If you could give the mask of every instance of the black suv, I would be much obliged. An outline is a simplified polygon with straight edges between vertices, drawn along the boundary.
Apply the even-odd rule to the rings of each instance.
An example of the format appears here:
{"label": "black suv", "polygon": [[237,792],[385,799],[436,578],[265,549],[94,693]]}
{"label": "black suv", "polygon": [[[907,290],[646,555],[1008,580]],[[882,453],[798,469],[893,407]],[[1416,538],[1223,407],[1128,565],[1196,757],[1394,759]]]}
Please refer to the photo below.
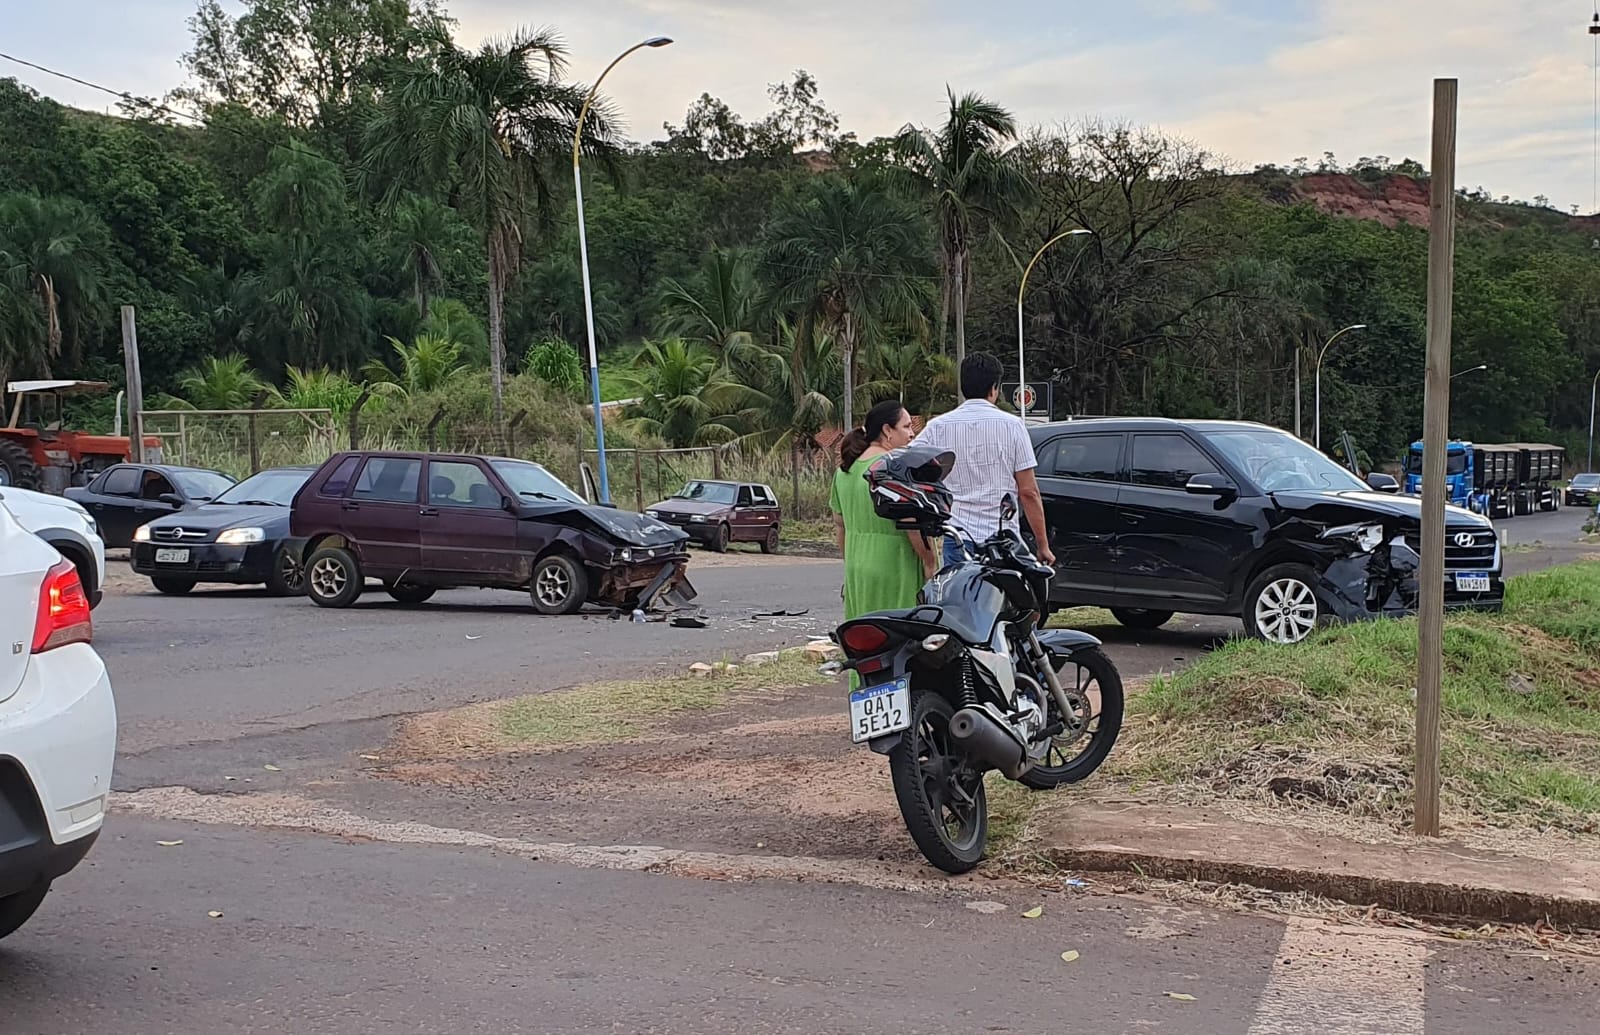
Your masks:
{"label": "black suv", "polygon": [[[1299,642],[1326,619],[1351,620],[1412,612],[1416,605],[1421,500],[1399,494],[1394,478],[1374,473],[1367,482],[1285,431],[1254,423],[1115,418],[1031,426],[1050,538],[1059,565],[1050,596],[1052,608],[1088,605],[1107,607],[1126,626],[1156,629],[1177,612],[1240,616],[1251,636],[1283,643]],[[1447,606],[1499,610],[1504,594],[1501,550],[1488,518],[1449,506],[1446,529]]]}

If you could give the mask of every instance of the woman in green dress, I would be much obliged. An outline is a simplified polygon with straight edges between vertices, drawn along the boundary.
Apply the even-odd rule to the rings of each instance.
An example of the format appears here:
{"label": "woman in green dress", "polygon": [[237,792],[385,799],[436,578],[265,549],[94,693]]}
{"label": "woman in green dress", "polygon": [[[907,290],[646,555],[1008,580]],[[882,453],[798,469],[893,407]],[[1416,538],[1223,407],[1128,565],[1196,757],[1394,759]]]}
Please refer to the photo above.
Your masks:
{"label": "woman in green dress", "polygon": [[849,432],[841,448],[840,469],[835,475],[830,500],[838,543],[845,561],[844,606],[846,621],[871,611],[913,607],[922,584],[938,569],[934,552],[919,532],[905,532],[875,513],[864,475],[876,461],[891,450],[907,446],[914,437],[910,415],[899,401],[886,401],[872,408],[863,425]]}

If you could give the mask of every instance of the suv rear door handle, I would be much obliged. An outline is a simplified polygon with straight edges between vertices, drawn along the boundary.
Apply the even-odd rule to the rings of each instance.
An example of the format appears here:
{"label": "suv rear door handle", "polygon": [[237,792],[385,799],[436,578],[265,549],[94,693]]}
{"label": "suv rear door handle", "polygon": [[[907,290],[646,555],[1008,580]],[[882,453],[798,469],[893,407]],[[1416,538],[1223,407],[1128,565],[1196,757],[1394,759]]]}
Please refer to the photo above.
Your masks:
{"label": "suv rear door handle", "polygon": [[1123,510],[1118,512],[1118,515],[1125,524],[1134,525],[1138,524],[1142,519],[1142,514],[1134,511]]}

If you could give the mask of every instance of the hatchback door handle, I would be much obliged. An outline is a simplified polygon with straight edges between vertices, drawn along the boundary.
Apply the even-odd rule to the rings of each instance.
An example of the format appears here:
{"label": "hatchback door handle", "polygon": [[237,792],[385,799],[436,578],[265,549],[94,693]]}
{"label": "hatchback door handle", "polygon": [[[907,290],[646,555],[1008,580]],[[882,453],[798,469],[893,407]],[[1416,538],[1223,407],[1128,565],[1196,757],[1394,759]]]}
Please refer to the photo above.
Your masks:
{"label": "hatchback door handle", "polygon": [[437,508],[433,507],[424,507],[418,512],[423,516],[437,516],[439,512]]}
{"label": "hatchback door handle", "polygon": [[360,509],[360,504],[356,502],[346,502],[341,505],[341,509],[347,511],[354,511]]}

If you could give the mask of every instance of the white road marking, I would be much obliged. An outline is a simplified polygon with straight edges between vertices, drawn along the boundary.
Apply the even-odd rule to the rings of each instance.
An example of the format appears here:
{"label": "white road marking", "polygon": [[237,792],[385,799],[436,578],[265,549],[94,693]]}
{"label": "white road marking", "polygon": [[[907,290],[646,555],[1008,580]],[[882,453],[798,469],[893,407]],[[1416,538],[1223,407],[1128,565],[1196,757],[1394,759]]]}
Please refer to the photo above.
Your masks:
{"label": "white road marking", "polygon": [[1429,945],[1418,938],[1333,928],[1309,920],[1289,919],[1267,985],[1262,994],[1248,1035],[1425,1035],[1424,965],[1432,954]]}

